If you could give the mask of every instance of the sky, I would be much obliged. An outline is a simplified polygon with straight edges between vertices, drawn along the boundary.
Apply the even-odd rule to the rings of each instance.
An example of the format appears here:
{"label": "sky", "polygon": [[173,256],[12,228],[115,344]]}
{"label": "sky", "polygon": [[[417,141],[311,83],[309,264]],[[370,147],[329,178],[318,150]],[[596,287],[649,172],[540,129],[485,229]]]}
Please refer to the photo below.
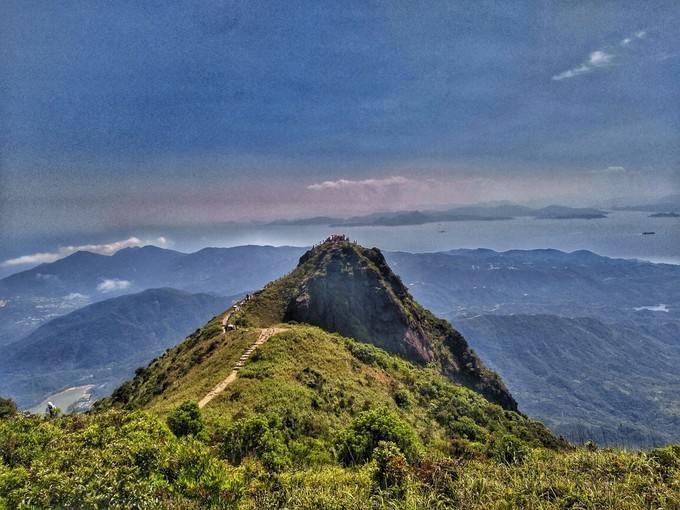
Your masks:
{"label": "sky", "polygon": [[651,200],[680,191],[680,5],[677,1],[493,1],[309,1],[208,0],[199,1],[25,1],[0,2],[0,234],[4,238],[2,255],[18,257],[47,245],[69,250],[68,240],[109,239],[112,247],[169,226],[208,226],[233,222],[328,215],[348,216],[379,211],[438,208],[502,200],[525,203],[603,206],[618,201]]}

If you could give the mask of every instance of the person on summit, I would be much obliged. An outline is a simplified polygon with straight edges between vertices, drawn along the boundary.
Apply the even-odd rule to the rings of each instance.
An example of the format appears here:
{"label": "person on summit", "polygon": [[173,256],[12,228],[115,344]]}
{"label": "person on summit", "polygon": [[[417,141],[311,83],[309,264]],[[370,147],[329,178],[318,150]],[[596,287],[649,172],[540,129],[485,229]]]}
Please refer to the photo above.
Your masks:
{"label": "person on summit", "polygon": [[50,417],[52,417],[56,414],[57,410],[56,406],[53,403],[48,401],[47,403],[46,412]]}

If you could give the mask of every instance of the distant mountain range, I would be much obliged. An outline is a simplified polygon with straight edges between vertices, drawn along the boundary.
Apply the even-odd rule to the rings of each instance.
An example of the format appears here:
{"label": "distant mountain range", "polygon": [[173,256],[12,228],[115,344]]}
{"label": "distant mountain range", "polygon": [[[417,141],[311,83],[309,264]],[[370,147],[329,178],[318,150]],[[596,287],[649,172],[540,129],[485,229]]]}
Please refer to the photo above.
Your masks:
{"label": "distant mountain range", "polygon": [[616,210],[643,211],[648,212],[661,212],[680,211],[680,195],[669,195],[651,203],[647,203],[625,206],[619,206],[612,208]]}
{"label": "distant mountain range", "polygon": [[304,248],[260,246],[245,246],[225,249],[219,248],[207,248],[190,254],[149,246],[141,248],[128,248],[109,256],[80,251],[50,264],[43,264],[0,280],[0,299],[4,305],[0,307],[0,346],[21,338],[48,320],[67,313],[85,305],[113,297],[142,291],[151,288],[169,287],[193,293],[210,293],[222,296],[229,296],[255,289],[291,270],[295,265]]}
{"label": "distant mountain range", "polygon": [[226,249],[218,248],[206,248],[194,253],[187,254],[152,246],[125,248],[110,257],[82,250],[50,264],[43,264],[0,280],[0,296],[25,296],[58,297],[78,293],[94,299],[129,293],[150,288],[171,287],[193,292],[210,292],[222,295],[229,295],[256,288],[292,268],[303,251],[303,248],[262,246],[245,246]]}

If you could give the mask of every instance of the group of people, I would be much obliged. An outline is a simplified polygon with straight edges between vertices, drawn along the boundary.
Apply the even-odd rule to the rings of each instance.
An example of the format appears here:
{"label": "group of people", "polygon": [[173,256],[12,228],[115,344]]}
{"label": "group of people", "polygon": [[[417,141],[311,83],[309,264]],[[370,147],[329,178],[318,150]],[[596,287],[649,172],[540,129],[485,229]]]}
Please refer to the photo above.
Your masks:
{"label": "group of people", "polygon": [[349,242],[349,237],[343,234],[332,234],[332,235],[328,237],[323,241],[326,242],[340,242],[344,241]]}

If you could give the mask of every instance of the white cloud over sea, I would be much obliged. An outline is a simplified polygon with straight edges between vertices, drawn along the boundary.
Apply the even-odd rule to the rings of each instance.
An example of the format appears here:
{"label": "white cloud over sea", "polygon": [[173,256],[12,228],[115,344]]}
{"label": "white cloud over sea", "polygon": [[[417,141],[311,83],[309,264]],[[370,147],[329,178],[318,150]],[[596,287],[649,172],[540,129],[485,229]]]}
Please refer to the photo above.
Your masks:
{"label": "white cloud over sea", "polygon": [[414,181],[402,176],[393,176],[385,179],[377,179],[357,180],[341,179],[333,181],[327,181],[320,183],[312,184],[307,187],[310,190],[346,189],[374,191],[381,191],[387,188],[400,187],[415,183]]}
{"label": "white cloud over sea", "polygon": [[161,247],[167,247],[172,243],[163,236],[151,241],[144,241],[136,237],[130,237],[130,238],[105,244],[90,244],[75,246],[70,246],[60,247],[57,251],[51,252],[43,252],[25,255],[15,258],[6,260],[0,263],[0,267],[9,267],[25,265],[36,265],[44,263],[50,263],[70,255],[78,251],[86,251],[106,255],[111,255],[122,249],[130,247],[138,247],[152,244]]}

